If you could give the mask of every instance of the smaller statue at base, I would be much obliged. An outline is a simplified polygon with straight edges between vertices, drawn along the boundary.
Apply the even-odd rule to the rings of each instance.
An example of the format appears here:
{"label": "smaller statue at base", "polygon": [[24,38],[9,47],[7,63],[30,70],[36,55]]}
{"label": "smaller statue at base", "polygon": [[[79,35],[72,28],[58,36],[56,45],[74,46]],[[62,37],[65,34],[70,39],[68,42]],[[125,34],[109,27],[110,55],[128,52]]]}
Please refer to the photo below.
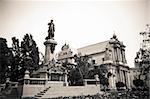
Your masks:
{"label": "smaller statue at base", "polygon": [[47,24],[49,25],[48,36],[47,35],[46,39],[53,39],[54,38],[55,26],[53,22],[53,21],[52,19],[50,23]]}

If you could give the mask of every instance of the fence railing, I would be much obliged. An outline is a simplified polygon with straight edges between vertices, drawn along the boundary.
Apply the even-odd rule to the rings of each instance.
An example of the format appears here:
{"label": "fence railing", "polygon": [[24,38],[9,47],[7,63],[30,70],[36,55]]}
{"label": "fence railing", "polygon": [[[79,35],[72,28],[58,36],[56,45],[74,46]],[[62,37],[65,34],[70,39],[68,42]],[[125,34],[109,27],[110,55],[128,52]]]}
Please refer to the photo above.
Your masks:
{"label": "fence railing", "polygon": [[42,78],[30,78],[28,79],[24,79],[24,84],[27,85],[29,84],[34,85],[42,85],[46,84],[47,80],[48,79]]}

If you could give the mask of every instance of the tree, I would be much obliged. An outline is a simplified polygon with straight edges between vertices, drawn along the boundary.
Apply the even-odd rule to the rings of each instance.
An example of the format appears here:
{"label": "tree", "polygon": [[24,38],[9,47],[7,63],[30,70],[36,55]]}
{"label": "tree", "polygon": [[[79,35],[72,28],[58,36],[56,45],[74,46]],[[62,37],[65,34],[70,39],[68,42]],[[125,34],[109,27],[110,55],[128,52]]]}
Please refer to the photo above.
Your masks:
{"label": "tree", "polygon": [[14,82],[18,81],[18,78],[20,74],[19,73],[19,67],[21,67],[20,60],[21,62],[21,57],[20,56],[21,54],[19,44],[19,39],[16,39],[16,37],[12,37],[12,48],[13,58],[11,66],[11,73],[10,80],[12,81],[16,81]]}
{"label": "tree", "polygon": [[146,83],[146,80],[147,82],[150,78],[148,78],[150,67],[150,50],[146,49],[142,49],[142,47],[137,53],[137,55],[135,59],[136,68],[137,66],[140,72],[140,74],[138,76],[138,80],[142,80],[142,78],[140,77],[144,76],[143,82],[145,83],[144,85],[147,85],[147,87],[150,86],[146,84]]}
{"label": "tree", "polygon": [[[26,34],[24,37],[22,42],[21,43],[21,58],[22,56],[21,65],[21,71],[29,70],[30,74],[31,72],[32,74],[33,70],[37,70],[38,69],[39,61],[39,53],[38,48],[35,41],[33,40],[32,35]],[[23,73],[22,75],[24,75]]]}
{"label": "tree", "polygon": [[[142,46],[136,54],[135,61],[135,65],[140,71],[139,78],[137,79],[141,79],[142,76],[145,76],[143,80],[144,81],[144,85],[147,85],[148,88],[149,87],[149,83],[150,77],[149,79],[150,71],[150,47],[149,49],[150,41],[150,26],[148,23],[146,26],[146,30],[144,32],[140,32],[140,35],[144,37],[143,38],[141,44]],[[143,86],[145,87],[147,87],[145,86]]]}
{"label": "tree", "polygon": [[75,55],[74,57],[76,64],[77,62],[77,67],[79,70],[79,71],[81,74],[83,78],[83,79],[88,78],[89,68],[91,64],[88,62],[89,58],[87,55],[83,56],[79,56]]}
{"label": "tree", "polygon": [[6,41],[7,43],[6,39],[2,38],[0,38],[0,83],[5,83],[6,78],[10,76],[10,71],[9,73],[10,69],[9,69],[11,64],[12,58],[12,54],[10,50],[7,46]]}
{"label": "tree", "polygon": [[133,80],[133,84],[137,87],[143,87],[144,85],[144,84],[143,80],[139,79],[135,79],[137,80]]}
{"label": "tree", "polygon": [[[22,42],[21,43],[21,49],[23,56],[24,57],[26,57],[23,59],[28,58],[28,59],[31,58],[33,63],[31,64],[33,64],[32,67],[33,69],[37,69],[39,61],[39,53],[38,48],[35,41],[33,40],[32,35],[30,35],[26,34],[24,37]],[[28,65],[27,68],[29,67]]]}
{"label": "tree", "polygon": [[108,72],[108,70],[107,65],[101,65],[99,69],[99,73],[100,83],[101,84],[104,86],[108,87],[109,83],[109,81],[108,80],[111,75],[112,74],[108,74],[111,72]]}
{"label": "tree", "polygon": [[[90,77],[88,76],[89,72],[89,67],[92,65],[88,62],[89,58],[89,57],[85,55],[86,56],[82,56],[74,55],[74,59],[77,64],[73,66],[75,68],[69,68],[71,69],[67,71],[69,71],[68,77],[69,75],[68,81],[69,79],[70,85],[83,85],[83,80]],[[66,64],[67,65],[67,63],[62,64],[65,65]],[[68,67],[68,66],[64,66],[67,67]]]}
{"label": "tree", "polygon": [[113,74],[109,71],[109,64],[101,64],[99,68],[97,70],[98,72],[97,73],[99,76],[101,86],[102,84],[105,92],[107,88],[108,90],[109,84],[109,79],[112,75],[113,76],[115,75]]}
{"label": "tree", "polygon": [[71,69],[68,76],[69,76],[68,80],[69,80],[71,86],[79,86],[83,85],[83,78],[78,68],[74,68],[72,69]]}
{"label": "tree", "polygon": [[21,43],[21,47],[19,44],[19,40],[14,37],[12,39],[13,44],[12,45],[12,52],[14,53],[13,56],[12,68],[11,73],[12,74],[11,79],[13,81],[19,81],[17,80],[24,77],[24,74],[27,69],[28,70],[29,70],[32,74],[33,70],[37,70],[39,65],[39,53],[38,48],[35,41],[33,40],[32,35],[30,35],[26,34],[24,37],[22,42]]}

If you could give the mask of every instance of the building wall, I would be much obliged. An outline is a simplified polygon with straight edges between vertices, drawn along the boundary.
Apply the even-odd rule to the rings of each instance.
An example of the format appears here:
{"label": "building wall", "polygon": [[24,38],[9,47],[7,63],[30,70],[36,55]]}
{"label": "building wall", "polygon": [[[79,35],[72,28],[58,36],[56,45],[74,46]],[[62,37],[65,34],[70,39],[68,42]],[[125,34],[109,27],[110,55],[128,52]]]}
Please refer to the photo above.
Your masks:
{"label": "building wall", "polygon": [[102,64],[103,63],[103,59],[105,55],[104,52],[102,53],[95,54],[91,55],[88,55],[93,59],[91,60],[95,60],[95,64],[98,65]]}
{"label": "building wall", "polygon": [[[129,72],[129,67],[126,65],[127,61],[126,63],[125,51],[125,47],[122,42],[121,42],[117,39],[116,35],[113,35],[113,36],[110,40],[94,44],[77,49],[77,52],[82,56],[86,55],[90,57],[91,57],[92,60],[95,60],[96,65],[101,66],[99,65],[105,64],[108,68],[109,66],[109,71],[115,75],[114,77],[113,75],[113,77],[109,79],[110,83],[110,88],[115,88],[116,86],[115,84],[119,81],[124,83],[128,86],[126,87],[130,87]],[[63,49],[61,53],[64,52]],[[68,58],[69,60],[69,56],[68,54]],[[62,58],[61,58],[62,60],[64,59]],[[69,47],[68,50],[69,52]],[[66,59],[65,57],[64,60]],[[119,72],[117,71],[119,70]],[[119,66],[119,69],[118,68]]]}

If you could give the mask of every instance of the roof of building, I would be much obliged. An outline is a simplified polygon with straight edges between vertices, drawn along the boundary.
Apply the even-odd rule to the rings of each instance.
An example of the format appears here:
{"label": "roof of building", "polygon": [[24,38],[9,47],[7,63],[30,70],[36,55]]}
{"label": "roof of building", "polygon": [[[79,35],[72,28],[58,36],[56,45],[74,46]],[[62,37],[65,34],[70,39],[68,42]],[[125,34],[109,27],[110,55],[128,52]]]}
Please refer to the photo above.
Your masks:
{"label": "roof of building", "polygon": [[83,47],[82,47],[78,49],[77,48],[78,53],[81,53],[83,55],[88,55],[98,53],[103,52],[107,49],[105,48],[109,46],[109,40],[107,41],[101,42],[94,44]]}

